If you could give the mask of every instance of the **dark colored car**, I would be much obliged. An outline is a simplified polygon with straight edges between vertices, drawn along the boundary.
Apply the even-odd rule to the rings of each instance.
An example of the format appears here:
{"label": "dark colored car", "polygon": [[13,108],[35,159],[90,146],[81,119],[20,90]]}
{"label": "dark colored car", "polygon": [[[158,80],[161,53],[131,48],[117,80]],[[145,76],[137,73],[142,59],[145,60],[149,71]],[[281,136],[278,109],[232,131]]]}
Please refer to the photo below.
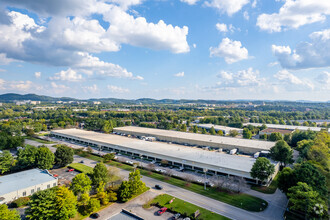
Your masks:
{"label": "dark colored car", "polygon": [[90,217],[95,219],[100,217],[101,216],[97,213],[94,213],[90,215]]}
{"label": "dark colored car", "polygon": [[83,159],[82,161],[81,159],[80,163],[84,163]]}
{"label": "dark colored car", "polygon": [[163,188],[163,187],[159,185],[155,185],[155,188],[159,190],[162,190]]}
{"label": "dark colored car", "polygon": [[168,207],[163,207],[156,213],[159,215],[161,215],[166,212],[167,208]]}

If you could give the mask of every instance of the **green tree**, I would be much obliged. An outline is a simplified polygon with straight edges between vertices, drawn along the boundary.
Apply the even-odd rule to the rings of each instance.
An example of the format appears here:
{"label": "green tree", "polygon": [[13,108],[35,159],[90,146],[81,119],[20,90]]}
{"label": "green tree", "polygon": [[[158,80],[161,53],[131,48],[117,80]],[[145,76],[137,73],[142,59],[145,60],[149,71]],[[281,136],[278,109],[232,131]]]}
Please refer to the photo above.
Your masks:
{"label": "green tree", "polygon": [[56,218],[59,219],[69,219],[74,217],[75,216],[77,211],[76,207],[77,203],[77,199],[73,193],[73,192],[68,189],[67,187],[63,186],[59,187],[58,187],[56,191],[56,196],[55,200],[57,213],[56,214]]}
{"label": "green tree", "polygon": [[224,134],[222,130],[218,130],[217,134],[220,136],[224,136]]}
{"label": "green tree", "polygon": [[244,128],[243,131],[243,138],[247,139],[251,139],[252,137],[252,133],[248,128]]}
{"label": "green tree", "polygon": [[117,201],[117,193],[113,192],[114,191],[109,191],[107,195],[108,195],[108,199],[110,202],[114,202]]}
{"label": "green tree", "polygon": [[262,182],[266,180],[275,172],[275,168],[273,164],[266,158],[262,157],[259,157],[255,162],[252,168],[250,173],[251,175],[251,177],[258,179],[256,180],[261,180]]}
{"label": "green tree", "polygon": [[278,184],[278,188],[284,192],[285,193],[287,193],[289,188],[297,184],[294,172],[290,167],[286,167],[280,172],[279,173],[277,179]]}
{"label": "green tree", "polygon": [[193,127],[193,131],[194,133],[198,133],[198,128],[195,124]]}
{"label": "green tree", "polygon": [[2,204],[1,206],[0,204],[0,219],[3,220],[19,220],[21,219],[19,214],[16,209],[12,210],[9,210],[7,205],[6,204]]}
{"label": "green tree", "polygon": [[79,173],[81,174],[76,175],[72,180],[70,188],[74,193],[76,195],[87,193],[91,190],[91,184],[92,182],[88,176],[83,173]]}
{"label": "green tree", "polygon": [[299,152],[299,156],[303,158],[307,158],[307,155],[310,149],[314,144],[314,141],[312,140],[302,140],[297,143],[296,151],[297,149]]}
{"label": "green tree", "polygon": [[[294,186],[289,189],[288,197],[289,197],[291,205],[291,209],[298,211],[304,212],[305,214],[308,219],[313,219],[316,217],[322,217],[325,213],[327,209],[325,202],[320,198],[319,193],[315,191],[307,184],[303,182],[298,182],[297,186]],[[323,207],[323,212],[317,213],[315,209],[318,205]]]}
{"label": "green tree", "polygon": [[94,198],[90,199],[86,208],[87,213],[92,213],[98,210],[99,208],[100,210],[100,201],[97,199]]}
{"label": "green tree", "polygon": [[216,133],[216,132],[213,126],[212,126],[209,131],[209,132],[211,135],[215,135]]}
{"label": "green tree", "polygon": [[130,191],[132,195],[135,195],[140,193],[144,191],[146,187],[144,182],[141,181],[141,177],[140,172],[137,168],[136,170],[131,172],[129,175],[129,180],[128,182],[130,187]]}
{"label": "green tree", "polygon": [[206,134],[207,133],[205,128],[202,128],[202,134]]}
{"label": "green tree", "polygon": [[104,162],[108,162],[114,159],[115,158],[115,154],[113,153],[108,153],[103,156],[103,160]]}
{"label": "green tree", "polygon": [[18,162],[18,166],[21,168],[27,168],[34,167],[36,164],[36,157],[38,150],[39,149],[34,146],[30,145],[26,145],[24,149],[19,149],[18,152],[18,156],[17,158]]}
{"label": "green tree", "polygon": [[281,141],[276,142],[275,146],[270,149],[270,156],[273,160],[278,161],[283,165],[286,166],[286,164],[289,164],[293,162],[293,151],[289,145],[283,140],[279,140]]}
{"label": "green tree", "polygon": [[229,135],[229,136],[234,137],[236,137],[238,134],[239,136],[239,134],[237,130],[230,130]]}
{"label": "green tree", "polygon": [[73,157],[74,153],[73,149],[65,145],[58,145],[55,154],[55,163],[61,167],[67,166],[69,164],[73,162]]}
{"label": "green tree", "polygon": [[102,163],[95,164],[97,165],[93,168],[93,172],[91,176],[91,179],[94,186],[97,186],[101,183],[99,182],[104,182],[106,184],[108,183],[109,179],[107,167],[101,162]]}
{"label": "green tree", "polygon": [[281,133],[277,132],[273,132],[272,134],[271,132],[269,139],[270,141],[274,141],[275,142],[276,141],[283,140],[283,137]]}
{"label": "green tree", "polygon": [[14,158],[10,152],[11,151],[5,150],[1,153],[0,154],[0,170],[1,174],[2,174],[9,171],[13,166],[15,162]]}
{"label": "green tree", "polygon": [[45,146],[42,146],[38,148],[38,151],[36,155],[36,164],[38,168],[43,169],[51,169],[53,166],[55,157],[53,153]]}
{"label": "green tree", "polygon": [[53,188],[37,192],[32,195],[29,205],[29,207],[26,211],[28,219],[32,220],[51,219],[55,219],[56,213],[56,205],[55,201],[56,197],[56,190]]}
{"label": "green tree", "polygon": [[132,194],[130,190],[130,183],[129,185],[128,181],[123,181],[120,186],[118,190],[118,194],[120,201],[125,202],[129,200],[132,196]]}
{"label": "green tree", "polygon": [[304,182],[306,183],[321,195],[326,197],[327,192],[326,183],[326,179],[325,177],[315,166],[308,162],[303,163],[296,166],[294,171],[296,180],[298,182]]}
{"label": "green tree", "polygon": [[100,201],[102,205],[105,205],[109,203],[109,198],[107,194],[104,189],[105,188],[105,184],[104,182],[100,182],[99,186],[97,188],[97,195],[96,195],[97,197]]}
{"label": "green tree", "polygon": [[89,194],[88,193],[85,193],[81,194],[81,195],[79,199],[78,205],[84,207],[86,207],[88,205],[90,198]]}

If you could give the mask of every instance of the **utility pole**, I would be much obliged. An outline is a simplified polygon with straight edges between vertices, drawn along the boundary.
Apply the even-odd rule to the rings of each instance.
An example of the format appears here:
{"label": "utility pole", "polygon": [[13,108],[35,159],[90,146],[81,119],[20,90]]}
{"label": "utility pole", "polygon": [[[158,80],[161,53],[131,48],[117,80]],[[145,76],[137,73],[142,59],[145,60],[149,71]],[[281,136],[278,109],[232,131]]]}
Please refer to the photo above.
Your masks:
{"label": "utility pole", "polygon": [[207,168],[203,168],[204,174],[205,174],[204,179],[205,177],[204,182],[204,190],[206,190],[206,172],[209,170]]}

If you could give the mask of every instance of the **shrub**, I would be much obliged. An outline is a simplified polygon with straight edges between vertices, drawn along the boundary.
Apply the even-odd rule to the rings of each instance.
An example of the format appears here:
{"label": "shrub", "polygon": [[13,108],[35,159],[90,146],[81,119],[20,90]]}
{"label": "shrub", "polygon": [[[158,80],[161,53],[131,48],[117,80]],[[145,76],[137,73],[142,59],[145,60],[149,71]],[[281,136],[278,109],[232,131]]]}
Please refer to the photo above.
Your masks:
{"label": "shrub", "polygon": [[16,208],[20,207],[25,206],[29,203],[30,199],[29,197],[21,197],[17,199],[12,202],[12,206]]}

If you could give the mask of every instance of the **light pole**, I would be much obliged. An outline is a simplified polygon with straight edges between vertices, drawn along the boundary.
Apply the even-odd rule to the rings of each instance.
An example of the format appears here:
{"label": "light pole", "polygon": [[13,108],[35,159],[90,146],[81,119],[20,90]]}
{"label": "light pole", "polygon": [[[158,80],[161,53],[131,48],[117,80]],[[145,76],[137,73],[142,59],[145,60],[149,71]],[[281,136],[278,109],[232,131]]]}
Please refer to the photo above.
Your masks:
{"label": "light pole", "polygon": [[203,168],[204,174],[205,174],[204,185],[204,190],[206,190],[206,172],[209,170],[207,168]]}

